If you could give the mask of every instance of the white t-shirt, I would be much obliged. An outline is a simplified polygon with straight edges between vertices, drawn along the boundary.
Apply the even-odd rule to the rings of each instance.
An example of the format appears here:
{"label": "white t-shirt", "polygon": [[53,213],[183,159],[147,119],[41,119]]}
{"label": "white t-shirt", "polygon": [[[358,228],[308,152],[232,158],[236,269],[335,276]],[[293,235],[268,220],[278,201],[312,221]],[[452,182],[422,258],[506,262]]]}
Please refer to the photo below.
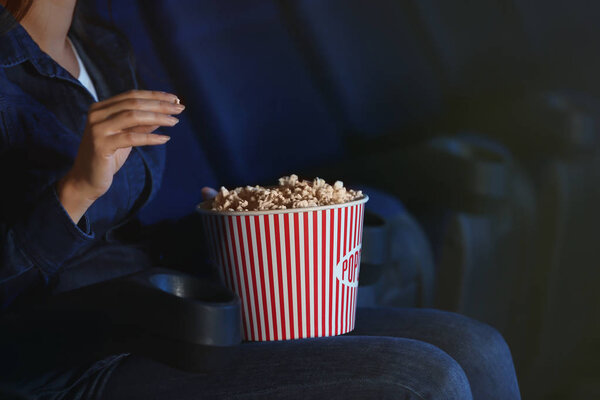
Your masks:
{"label": "white t-shirt", "polygon": [[96,102],[98,101],[97,93],[94,85],[75,47],[69,38],[69,43],[70,43],[77,60],[79,67],[79,75],[77,78],[80,82],[90,93]]}

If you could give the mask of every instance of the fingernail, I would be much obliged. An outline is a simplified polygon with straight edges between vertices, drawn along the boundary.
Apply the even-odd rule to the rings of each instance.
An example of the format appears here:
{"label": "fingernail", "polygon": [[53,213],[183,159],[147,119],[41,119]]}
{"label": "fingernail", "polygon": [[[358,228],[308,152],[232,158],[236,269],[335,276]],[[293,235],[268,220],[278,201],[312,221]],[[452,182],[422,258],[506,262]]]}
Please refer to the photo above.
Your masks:
{"label": "fingernail", "polygon": [[174,106],[177,110],[182,111],[185,109],[185,106],[181,104],[175,104]]}
{"label": "fingernail", "polygon": [[169,117],[169,121],[171,125],[172,126],[176,125],[179,121],[180,120],[174,117]]}
{"label": "fingernail", "polygon": [[168,142],[171,138],[171,137],[165,135],[161,135],[157,137],[157,140],[162,143],[164,143]]}
{"label": "fingernail", "polygon": [[182,103],[181,102],[179,98],[177,97],[175,97],[174,103],[178,105]]}

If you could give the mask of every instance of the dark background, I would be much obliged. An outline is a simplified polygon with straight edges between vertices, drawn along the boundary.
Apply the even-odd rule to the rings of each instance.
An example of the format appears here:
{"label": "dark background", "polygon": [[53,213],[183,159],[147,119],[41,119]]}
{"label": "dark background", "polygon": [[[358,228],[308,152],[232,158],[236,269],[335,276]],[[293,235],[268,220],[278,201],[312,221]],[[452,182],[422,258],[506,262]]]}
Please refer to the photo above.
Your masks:
{"label": "dark background", "polygon": [[364,245],[381,252],[363,261],[360,302],[364,304],[439,308],[460,312],[499,328],[512,349],[523,394],[526,399],[576,399],[600,397],[600,296],[599,292],[600,206],[600,77],[600,3],[596,1],[518,0],[197,0],[118,1],[88,0],[98,18],[119,28],[131,42],[142,81],[147,87],[177,93],[187,108],[181,123],[171,132],[166,173],[161,192],[142,213],[144,223],[178,219],[193,212],[203,186],[231,186],[273,182],[281,175],[296,173],[309,179],[317,175],[363,188],[371,197]]}

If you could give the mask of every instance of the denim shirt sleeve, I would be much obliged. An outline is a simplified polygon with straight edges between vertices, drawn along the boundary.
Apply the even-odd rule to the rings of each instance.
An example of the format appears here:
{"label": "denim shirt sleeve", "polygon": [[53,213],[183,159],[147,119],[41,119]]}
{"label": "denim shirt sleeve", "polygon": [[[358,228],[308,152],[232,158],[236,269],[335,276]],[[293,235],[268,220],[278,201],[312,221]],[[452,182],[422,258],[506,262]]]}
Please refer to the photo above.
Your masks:
{"label": "denim shirt sleeve", "polygon": [[[71,257],[82,247],[94,239],[94,235],[90,230],[88,219],[85,215],[79,225],[75,224],[64,209],[57,196],[54,185],[49,185],[36,200],[33,207],[24,215],[15,215],[10,224],[5,221],[0,221],[0,309],[6,308],[17,296],[33,286],[47,282],[58,270],[63,263]],[[3,116],[0,111],[0,156],[7,146],[7,132],[4,131]]]}

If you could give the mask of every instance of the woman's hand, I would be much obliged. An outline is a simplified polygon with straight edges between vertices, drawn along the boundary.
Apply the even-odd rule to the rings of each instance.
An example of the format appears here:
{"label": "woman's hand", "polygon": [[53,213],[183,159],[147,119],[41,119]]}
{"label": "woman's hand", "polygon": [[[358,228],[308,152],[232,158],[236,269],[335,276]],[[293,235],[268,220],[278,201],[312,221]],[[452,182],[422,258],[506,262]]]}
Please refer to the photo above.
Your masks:
{"label": "woman's hand", "polygon": [[158,145],[166,143],[171,137],[150,133],[162,126],[171,127],[178,123],[178,119],[172,116],[181,113],[185,107],[180,105],[176,96],[162,92],[133,90],[94,104],[90,107],[87,123],[73,167],[57,184],[58,197],[63,206],[74,222],[78,222],[95,200],[107,192],[112,183],[114,174],[120,169],[135,146]]}

